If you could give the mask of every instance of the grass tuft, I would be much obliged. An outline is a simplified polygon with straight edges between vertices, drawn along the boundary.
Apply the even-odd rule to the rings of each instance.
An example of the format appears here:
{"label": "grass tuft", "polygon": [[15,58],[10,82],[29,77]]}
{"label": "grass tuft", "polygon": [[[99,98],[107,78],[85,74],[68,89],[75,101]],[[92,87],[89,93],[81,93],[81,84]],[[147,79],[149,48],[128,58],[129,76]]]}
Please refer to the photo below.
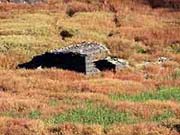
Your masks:
{"label": "grass tuft", "polygon": [[29,118],[32,119],[39,119],[41,115],[41,112],[37,110],[35,110],[29,113]]}

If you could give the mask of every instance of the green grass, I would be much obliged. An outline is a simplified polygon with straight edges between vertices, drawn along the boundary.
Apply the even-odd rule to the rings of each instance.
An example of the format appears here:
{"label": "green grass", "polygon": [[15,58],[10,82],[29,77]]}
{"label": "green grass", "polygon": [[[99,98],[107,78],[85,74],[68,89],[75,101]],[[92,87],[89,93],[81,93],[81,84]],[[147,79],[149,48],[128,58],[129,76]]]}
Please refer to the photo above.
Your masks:
{"label": "green grass", "polygon": [[158,122],[162,122],[161,121],[169,119],[175,116],[173,112],[166,110],[168,111],[166,111],[162,114],[157,115],[153,116],[152,121]]}
{"label": "green grass", "polygon": [[59,105],[59,100],[55,99],[50,99],[48,103],[49,106],[54,107]]}
{"label": "green grass", "polygon": [[7,112],[2,112],[1,111],[0,116],[4,116],[14,118],[23,118],[36,119],[40,119],[41,115],[42,115],[40,111],[36,110],[31,111],[28,115],[19,113],[19,112],[12,110]]}
{"label": "green grass", "polygon": [[0,116],[4,116],[3,117],[5,116],[7,117],[18,118],[22,118],[24,116],[15,111],[9,111],[7,112],[2,112],[1,111]]}
{"label": "green grass", "polygon": [[41,115],[41,112],[37,110],[33,110],[35,111],[30,112],[28,117],[31,119],[39,119]]}
{"label": "green grass", "polygon": [[87,124],[99,124],[105,126],[107,126],[116,123],[133,123],[134,121],[134,120],[129,113],[123,112],[117,112],[109,108],[105,107],[95,107],[91,105],[88,106],[88,107],[84,109],[79,109],[81,108],[74,110],[70,111],[63,114],[58,115],[53,117],[48,120],[47,121],[48,124],[56,124],[68,122],[76,123]]}
{"label": "green grass", "polygon": [[180,88],[168,88],[166,89],[162,89],[158,91],[154,92],[147,92],[141,93],[137,95],[131,95],[133,96],[129,95],[115,94],[110,95],[110,98],[113,100],[120,100],[124,101],[122,100],[137,102],[143,102],[149,100],[171,100],[180,101]]}
{"label": "green grass", "polygon": [[136,44],[135,48],[137,53],[140,53],[145,54],[146,52],[146,50],[142,47],[140,43],[136,43]]}

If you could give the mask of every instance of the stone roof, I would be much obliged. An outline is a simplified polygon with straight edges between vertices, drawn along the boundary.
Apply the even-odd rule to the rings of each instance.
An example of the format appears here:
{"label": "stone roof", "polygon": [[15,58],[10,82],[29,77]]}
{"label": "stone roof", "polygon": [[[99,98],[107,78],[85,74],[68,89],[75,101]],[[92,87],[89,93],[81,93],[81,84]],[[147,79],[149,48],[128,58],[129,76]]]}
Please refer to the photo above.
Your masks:
{"label": "stone roof", "polygon": [[118,67],[127,67],[129,64],[126,60],[117,58],[108,57],[104,60],[106,60],[114,65],[116,65]]}
{"label": "stone roof", "polygon": [[92,42],[80,42],[82,43],[74,44],[70,45],[70,46],[59,49],[53,50],[52,49],[51,53],[59,54],[57,53],[76,53],[82,55],[91,55],[95,54],[94,55],[103,53],[107,53],[107,55],[111,53],[110,52],[108,48],[104,45],[98,43]]}

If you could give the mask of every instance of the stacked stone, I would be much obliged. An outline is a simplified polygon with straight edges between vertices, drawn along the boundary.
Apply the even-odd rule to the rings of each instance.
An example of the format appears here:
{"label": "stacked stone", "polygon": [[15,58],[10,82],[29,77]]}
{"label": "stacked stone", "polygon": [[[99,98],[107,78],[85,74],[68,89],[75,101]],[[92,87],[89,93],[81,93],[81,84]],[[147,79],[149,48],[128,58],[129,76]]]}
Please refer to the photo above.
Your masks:
{"label": "stacked stone", "polygon": [[107,61],[115,66],[115,70],[117,71],[117,70],[129,67],[129,65],[128,61],[127,61],[123,59],[115,58],[108,57],[104,60],[108,60]]}
{"label": "stacked stone", "polygon": [[93,74],[99,72],[100,72],[99,69],[96,68],[96,66],[91,57],[86,57],[85,60],[85,71],[86,69],[85,73],[88,75],[89,74]]}

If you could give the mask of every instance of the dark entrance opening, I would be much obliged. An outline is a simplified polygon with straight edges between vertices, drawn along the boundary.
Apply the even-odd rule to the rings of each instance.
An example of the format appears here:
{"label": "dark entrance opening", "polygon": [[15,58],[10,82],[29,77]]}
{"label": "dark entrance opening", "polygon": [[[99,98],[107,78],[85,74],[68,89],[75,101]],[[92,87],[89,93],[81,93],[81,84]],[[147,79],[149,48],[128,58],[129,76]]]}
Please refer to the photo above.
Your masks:
{"label": "dark entrance opening", "polygon": [[95,62],[96,68],[97,68],[101,71],[111,70],[115,70],[116,66],[115,65],[111,63],[106,60],[100,60]]}
{"label": "dark entrance opening", "polygon": [[18,67],[21,68],[31,69],[35,69],[39,67],[44,68],[58,68],[72,70],[78,72],[85,72],[85,57],[82,55],[71,53],[61,53],[57,54],[51,53],[46,53],[43,55],[37,56],[35,57],[29,62],[23,64],[19,64]]}

